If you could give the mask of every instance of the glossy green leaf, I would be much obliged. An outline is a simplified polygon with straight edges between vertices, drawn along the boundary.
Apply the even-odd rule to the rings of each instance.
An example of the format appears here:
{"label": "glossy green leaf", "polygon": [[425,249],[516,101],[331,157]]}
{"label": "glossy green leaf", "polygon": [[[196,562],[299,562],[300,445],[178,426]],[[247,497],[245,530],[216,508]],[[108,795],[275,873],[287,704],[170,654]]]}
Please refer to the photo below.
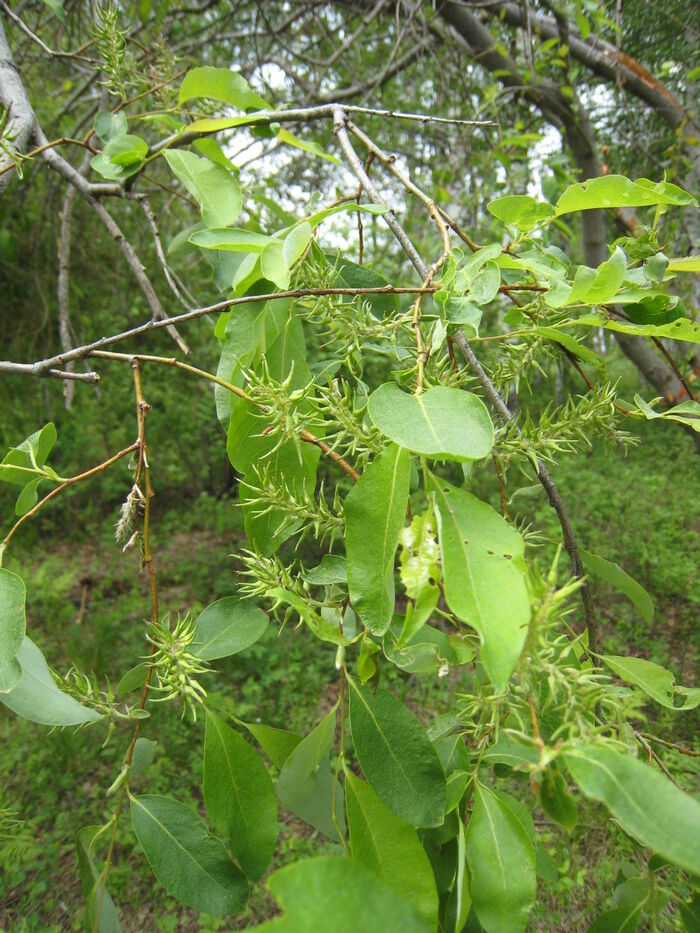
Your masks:
{"label": "glossy green leaf", "polygon": [[212,825],[228,842],[231,852],[250,881],[258,881],[264,873],[274,852],[278,836],[277,809],[273,785],[266,768],[256,751],[220,718],[208,710],[206,718],[206,733],[204,747],[203,791],[207,814]]}
{"label": "glossy green leaf", "polygon": [[434,495],[438,524],[445,589],[445,598],[451,610],[462,620],[478,631],[482,643],[481,660],[492,682],[500,689],[504,688],[515,668],[527,635],[530,613],[530,602],[525,581],[524,543],[520,534],[489,506],[464,490],[452,486],[444,480],[430,476],[430,490]]}
{"label": "glossy green leaf", "polygon": [[234,176],[224,168],[208,159],[199,157],[192,153],[184,150],[166,149],[163,154],[172,171],[200,206],[204,223],[209,227],[226,227],[233,224],[241,212],[242,199],[239,185]]}
{"label": "glossy green leaf", "polygon": [[154,795],[130,796],[132,824],[138,840],[157,879],[180,902],[197,910],[218,916],[241,913],[248,899],[248,882],[231,860],[222,842],[210,834],[205,823],[195,811],[172,798]]}
{"label": "glossy green leaf", "polygon": [[269,879],[267,886],[284,911],[283,916],[269,921],[256,928],[262,933],[311,933],[317,931],[332,931],[336,933],[359,933],[363,931],[396,931],[402,933],[434,933],[435,929],[417,912],[408,899],[386,885],[371,872],[348,858],[325,856],[295,862],[279,870]]}
{"label": "glossy green leaf", "polygon": [[[681,710],[694,708],[700,704],[700,691],[691,691],[687,688],[676,684],[674,675],[669,671],[655,663],[641,658],[620,656],[602,656],[602,661],[618,676],[626,682],[631,683],[640,688],[649,696],[663,706],[669,709]],[[675,695],[688,697],[684,702],[674,703]]]}
{"label": "glossy green leaf", "polygon": [[675,185],[665,182],[654,183],[643,177],[634,182],[622,175],[606,175],[569,186],[556,203],[555,209],[557,217],[573,211],[606,208],[641,207],[663,204],[684,206],[697,204],[694,198]]}
{"label": "glossy green leaf", "polygon": [[466,391],[443,386],[436,386],[419,395],[412,395],[402,391],[395,383],[385,383],[370,395],[368,406],[369,416],[382,433],[396,443],[410,451],[436,458],[468,461],[482,459],[490,453],[494,440],[493,424],[486,408],[478,397]]}
{"label": "glossy green leaf", "polygon": [[693,873],[700,874],[700,803],[676,787],[656,770],[635,758],[601,746],[579,745],[568,751],[565,756],[566,763],[575,781],[585,796],[603,802],[624,830],[653,851]]}
{"label": "glossy green leaf", "polygon": [[219,599],[203,610],[196,620],[197,629],[192,648],[197,656],[208,661],[235,654],[249,647],[260,639],[266,630],[269,620],[267,614],[252,602],[231,596]]}
{"label": "glossy green leaf", "polygon": [[534,847],[524,827],[504,801],[490,789],[477,781],[474,792],[474,806],[466,831],[466,856],[470,874],[470,891],[474,910],[486,933],[522,933],[526,928],[536,894],[536,861]]}
{"label": "glossy green leaf", "polygon": [[341,161],[335,156],[326,152],[317,142],[302,139],[292,133],[286,128],[282,127],[276,135],[277,140],[292,147],[319,157],[331,162],[338,166],[342,165]]}
{"label": "glossy green leaf", "polygon": [[250,723],[240,722],[244,727],[248,729],[275,766],[280,770],[291,754],[304,738],[299,734],[260,723]]}
{"label": "glossy green leaf", "polygon": [[385,633],[391,623],[395,600],[394,563],[401,529],[405,523],[410,481],[410,456],[403,448],[392,445],[371,462],[345,499],[344,510],[346,529],[347,572],[350,598],[354,609],[361,622],[371,631],[380,635]]}
{"label": "glossy green leaf", "polygon": [[389,886],[397,889],[434,928],[437,924],[438,896],[433,873],[430,862],[414,828],[398,818],[386,807],[369,786],[350,772],[346,770],[346,802],[352,857],[353,861],[361,864]]}
{"label": "glossy green leaf", "polygon": [[641,585],[624,571],[619,565],[579,547],[579,552],[586,571],[594,574],[628,597],[645,621],[652,622],[654,614],[654,605],[651,598]]}
{"label": "glossy green leaf", "polygon": [[266,101],[252,90],[246,80],[238,73],[230,69],[206,66],[191,69],[184,78],[179,90],[179,103],[182,104],[194,98],[205,98],[229,104],[239,110],[258,109],[269,109]]}
{"label": "glossy green leaf", "polygon": [[406,707],[384,689],[379,688],[376,693],[349,678],[350,690],[350,722],[353,741],[358,760],[371,787],[387,807],[404,821],[415,827],[439,826],[443,822],[446,797],[446,784],[439,758],[421,723]]}
{"label": "glossy green leaf", "polygon": [[26,616],[25,612],[26,590],[23,580],[12,572],[0,567],[0,694],[6,694],[19,684],[22,673],[20,662],[17,657],[21,649],[26,629]]}
{"label": "glossy green leaf", "polygon": [[[94,843],[100,834],[101,826],[87,826],[78,832],[76,838],[77,861],[83,895],[86,905],[86,927],[99,933],[121,933],[121,926],[116,908],[108,890],[104,886],[102,874],[96,866],[93,854]],[[99,912],[99,921],[95,923]]]}
{"label": "glossy green leaf", "polygon": [[336,782],[329,763],[329,755],[333,745],[336,723],[336,712],[335,707],[309,735],[304,738],[291,753],[282,767],[277,786],[277,794],[280,803],[297,816],[335,841],[340,841],[333,819],[333,800],[335,783],[335,816],[342,833],[345,829],[345,816],[342,784]]}
{"label": "glossy green leaf", "polygon": [[8,693],[0,693],[0,702],[20,716],[31,721],[46,725],[63,727],[98,721],[102,718],[98,713],[90,709],[59,689],[49,670],[43,655],[39,649],[26,635],[17,656],[21,669],[21,677],[17,685]]}

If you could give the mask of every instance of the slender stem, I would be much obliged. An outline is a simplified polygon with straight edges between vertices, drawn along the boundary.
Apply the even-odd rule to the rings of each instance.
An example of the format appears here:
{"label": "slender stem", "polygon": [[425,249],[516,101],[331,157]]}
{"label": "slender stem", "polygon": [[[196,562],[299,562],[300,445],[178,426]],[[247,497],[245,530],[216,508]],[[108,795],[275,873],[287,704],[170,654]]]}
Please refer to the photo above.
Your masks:
{"label": "slender stem", "polygon": [[[95,351],[91,355],[98,358],[136,362],[151,362],[174,367],[221,386],[246,401],[264,410],[264,406],[259,403],[241,388],[206,371],[185,363],[175,358],[157,356],[142,354],[125,354],[108,351]],[[306,429],[301,429],[300,434],[301,439],[318,447],[331,459],[356,481],[361,477],[354,468],[325,442]]]}
{"label": "slender stem", "polygon": [[6,546],[17,530],[24,522],[35,515],[41,508],[65,489],[102,471],[129,454],[138,449],[140,443],[137,441],[118,452],[107,460],[88,470],[75,476],[68,478],[52,490],[29,511],[19,518],[3,540],[2,545]]}
{"label": "slender stem", "polygon": [[[46,375],[49,370],[62,365],[71,360],[97,356],[95,352],[115,343],[142,336],[149,332],[232,309],[252,302],[304,298],[331,295],[350,295],[417,294],[424,290],[420,287],[396,287],[388,285],[374,288],[369,287],[351,288],[347,287],[296,289],[258,295],[241,296],[177,315],[149,321],[123,332],[99,339],[65,353],[31,363],[19,363],[11,361],[0,361],[0,373],[7,372],[37,376]],[[431,293],[437,289],[429,288]]]}
{"label": "slender stem", "polygon": [[[148,572],[151,591],[151,617],[154,622],[158,620],[158,593],[150,546],[150,500],[153,496],[147,452],[145,424],[147,412],[150,408],[143,395],[139,360],[132,360],[132,367],[137,411],[138,439],[136,443],[139,453],[139,458],[135,480],[136,484],[140,483],[142,477],[145,484],[143,530],[142,536],[143,546],[143,563]],[[111,819],[112,829],[104,868],[100,877],[100,887],[92,933],[97,933],[110,869],[114,851],[118,821],[127,792],[128,775],[120,790],[119,797]],[[140,730],[141,721],[137,718],[124,762],[126,768],[130,766]],[[146,704],[153,671],[152,663],[149,663],[138,709],[143,710]],[[156,648],[152,641],[149,660],[152,661]]]}

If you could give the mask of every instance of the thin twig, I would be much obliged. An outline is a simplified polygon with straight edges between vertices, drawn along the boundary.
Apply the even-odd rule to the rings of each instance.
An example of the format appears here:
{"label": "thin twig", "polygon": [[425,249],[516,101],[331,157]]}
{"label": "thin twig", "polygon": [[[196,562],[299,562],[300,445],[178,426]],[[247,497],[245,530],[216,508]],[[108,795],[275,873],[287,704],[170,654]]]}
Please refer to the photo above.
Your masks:
{"label": "thin twig", "polygon": [[32,517],[47,503],[67,488],[92,476],[106,469],[114,463],[138,449],[138,440],[132,444],[118,452],[107,460],[82,473],[65,480],[58,486],[53,489],[30,510],[19,518],[2,541],[2,545],[7,545],[19,527],[27,520]]}

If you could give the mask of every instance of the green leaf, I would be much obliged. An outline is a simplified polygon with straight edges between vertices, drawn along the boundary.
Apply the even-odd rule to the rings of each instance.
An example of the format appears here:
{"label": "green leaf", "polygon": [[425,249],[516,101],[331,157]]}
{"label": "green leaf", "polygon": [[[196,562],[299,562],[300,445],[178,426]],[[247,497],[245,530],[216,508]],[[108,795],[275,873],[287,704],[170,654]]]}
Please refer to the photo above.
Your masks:
{"label": "green leaf", "polygon": [[281,769],[290,755],[303,739],[302,735],[260,723],[246,723],[241,721],[241,725],[248,729],[277,768]]}
{"label": "green leaf", "polygon": [[[335,779],[329,765],[329,755],[333,744],[336,722],[336,710],[334,707],[309,735],[305,737],[291,753],[282,767],[277,786],[278,801],[297,816],[336,841],[340,841],[333,819],[333,796]],[[341,833],[345,831],[344,803],[342,786],[338,783],[335,788],[335,814]]]}
{"label": "green leaf", "polygon": [[102,151],[91,159],[91,167],[104,177],[111,180],[122,181],[138,172],[144,164],[148,151],[148,145],[146,141],[138,136],[127,133],[109,138]]}
{"label": "green leaf", "polygon": [[628,597],[645,621],[652,622],[654,614],[654,605],[651,598],[641,585],[624,571],[619,565],[579,547],[579,551],[585,570],[598,576],[617,590]]}
{"label": "green leaf", "polygon": [[569,186],[556,203],[555,209],[557,217],[573,211],[606,208],[640,207],[664,204],[685,206],[697,204],[695,199],[680,188],[667,182],[654,183],[644,178],[633,181],[621,175],[606,175]]}
{"label": "green leaf", "polygon": [[414,828],[398,818],[382,802],[370,787],[346,769],[346,801],[352,857],[353,861],[362,865],[387,884],[401,892],[434,929],[437,925],[438,896],[434,877],[430,862]]}
{"label": "green leaf", "polygon": [[445,909],[445,930],[453,930],[458,933],[464,929],[471,910],[472,904],[467,885],[466,870],[466,836],[463,823],[460,819],[457,840],[457,853],[455,878]]}
{"label": "green leaf", "polygon": [[469,295],[472,301],[479,305],[485,305],[492,301],[498,293],[501,281],[500,269],[496,262],[489,261],[474,279],[469,290]]}
{"label": "green leaf", "polygon": [[657,412],[643,399],[635,393],[634,400],[638,407],[649,421],[659,418],[673,420],[687,425],[697,432],[700,432],[700,403],[693,400],[684,402],[665,411]]}
{"label": "green leaf", "polygon": [[213,228],[204,230],[197,230],[190,236],[189,241],[203,249],[231,251],[249,253],[261,253],[271,240],[268,236],[243,229],[235,228],[221,229]]}
{"label": "green leaf", "polygon": [[470,392],[443,386],[436,386],[419,395],[411,395],[402,391],[395,383],[385,383],[371,394],[368,404],[369,416],[380,431],[391,440],[410,451],[441,459],[469,461],[482,459],[490,453],[494,442],[494,431],[491,419],[483,402]]}
{"label": "green leaf", "polygon": [[429,484],[435,500],[447,604],[459,618],[477,630],[482,641],[481,660],[489,677],[497,688],[503,689],[514,671],[527,635],[530,613],[530,602],[525,581],[524,542],[520,534],[489,506],[464,490],[455,488],[445,481],[430,475]]}
{"label": "green leaf", "polygon": [[696,891],[694,894],[691,902],[676,901],[684,928],[689,933],[699,933],[700,929],[700,894]]}
{"label": "green leaf", "polygon": [[582,265],[577,269],[572,288],[565,305],[583,302],[590,305],[603,304],[612,300],[622,286],[627,270],[627,264],[625,255],[621,247],[616,247],[611,257],[594,270]]}
{"label": "green leaf", "polygon": [[554,215],[554,209],[547,202],[539,202],[530,196],[524,195],[511,195],[490,201],[486,207],[492,215],[503,222],[514,226],[524,232],[529,231],[541,221],[545,220]]}
{"label": "green leaf", "polygon": [[0,694],[0,701],[19,716],[44,725],[63,727],[98,721],[102,718],[98,713],[84,706],[72,697],[59,689],[50,672],[43,655],[39,649],[26,635],[17,656],[21,669],[21,677],[17,685],[8,693]]}
{"label": "green leaf", "polygon": [[342,165],[341,161],[333,155],[324,151],[322,147],[315,142],[301,139],[297,136],[285,128],[281,128],[275,137],[281,142],[292,147],[317,156],[333,163],[338,166]]}
{"label": "green leaf", "polygon": [[226,838],[233,856],[251,881],[258,881],[264,873],[275,851],[278,835],[277,809],[273,785],[266,768],[256,751],[236,732],[227,726],[223,720],[208,710],[206,720],[206,733],[204,747],[203,794],[209,820],[215,829]]}
{"label": "green leaf", "polygon": [[138,840],[157,879],[180,902],[197,910],[218,916],[241,913],[248,899],[248,882],[231,860],[222,842],[209,834],[206,824],[196,812],[172,798],[154,795],[143,795],[138,797],[130,796],[132,824]]}
{"label": "green leaf", "polygon": [[134,691],[143,687],[146,681],[149,668],[148,662],[141,662],[126,672],[119,681],[117,688],[117,695],[122,696],[127,693]]}
{"label": "green leaf", "polygon": [[677,788],[666,778],[651,767],[634,758],[605,747],[590,745],[578,745],[566,752],[566,763],[575,781],[585,796],[603,802],[624,830],[653,851],[695,874],[700,874],[700,803]]}
{"label": "green leaf", "polygon": [[[700,343],[700,323],[684,317],[678,318],[669,323],[659,325],[649,324],[637,324],[622,320],[610,319],[601,314],[590,313],[577,318],[575,324],[595,328],[603,327],[607,330],[641,336],[667,338],[694,343]],[[620,303],[620,294],[615,300]]]}
{"label": "green leaf", "polygon": [[211,228],[226,227],[232,225],[241,212],[242,199],[239,185],[234,176],[223,167],[205,158],[201,158],[188,151],[166,149],[163,154],[172,171],[200,206],[204,223]]}
{"label": "green leaf", "polygon": [[347,572],[350,598],[354,609],[362,623],[375,634],[384,634],[391,623],[395,600],[394,563],[401,529],[405,522],[410,480],[410,456],[403,448],[392,445],[372,461],[345,499],[344,510],[346,533]]}
{"label": "green leaf", "polygon": [[526,928],[536,892],[536,861],[534,848],[526,830],[510,808],[492,790],[477,782],[474,793],[474,807],[466,831],[466,857],[470,872],[470,889],[473,906],[477,916],[486,933],[522,933]]}
{"label": "green leaf", "polygon": [[415,909],[409,901],[379,880],[374,874],[348,858],[325,856],[295,862],[279,870],[268,880],[267,887],[282,907],[284,914],[256,928],[262,933],[309,933],[313,931],[332,931],[336,933],[358,933],[362,931],[399,931],[403,933],[433,933],[434,929]]}
{"label": "green leaf", "polygon": [[111,139],[118,136],[126,135],[128,131],[128,126],[126,113],[122,110],[116,113],[112,113],[108,111],[101,111],[96,115],[94,123],[95,132],[102,142],[106,143]]}
{"label": "green leaf", "polygon": [[585,362],[593,365],[600,370],[604,369],[605,363],[601,356],[586,346],[570,334],[560,329],[552,327],[539,327],[536,332],[543,335],[562,346],[567,350]]}
{"label": "green leaf", "polygon": [[43,467],[57,439],[57,432],[53,422],[49,422],[42,428],[28,437],[13,450],[27,454],[27,466],[35,465],[40,468]]}
{"label": "green leaf", "polygon": [[22,670],[18,656],[25,636],[26,626],[25,604],[26,600],[26,588],[22,579],[17,575],[0,567],[0,694],[6,694],[18,685],[22,674]]}
{"label": "green leaf", "polygon": [[[336,279],[334,284],[340,287],[345,286],[352,288],[379,288],[389,286],[391,282],[382,275],[369,267],[358,264],[346,258],[343,252],[333,254],[329,253],[325,254],[327,260],[336,271]],[[399,297],[395,294],[388,294],[384,295],[364,295],[362,299],[368,301],[373,311],[377,316],[382,317],[392,314],[400,308]]]}
{"label": "green leaf", "polygon": [[482,757],[485,764],[504,764],[514,769],[521,769],[528,770],[529,765],[535,765],[540,761],[540,756],[536,748],[530,745],[525,745],[502,733],[497,742],[486,749]]}
{"label": "green leaf", "polygon": [[603,912],[588,929],[587,933],[634,933],[637,929],[644,902],[638,904],[630,905]]}
{"label": "green leaf", "polygon": [[239,110],[258,109],[269,109],[269,104],[251,89],[247,81],[238,73],[229,69],[207,66],[191,69],[183,79],[179,92],[179,103],[182,104],[194,98],[205,98],[229,104]]}
{"label": "green leaf", "polygon": [[669,272],[685,272],[696,273],[700,272],[700,255],[692,255],[685,257],[673,258],[669,259],[667,270]]}
{"label": "green leaf", "polygon": [[[676,684],[674,674],[659,665],[647,660],[635,657],[613,656],[602,656],[602,659],[609,668],[623,680],[640,688],[650,697],[668,709],[681,710],[696,708],[700,703],[700,695],[696,696],[689,689]],[[690,697],[682,704],[675,704],[673,699],[676,694],[688,696],[690,692]]]}
{"label": "green leaf", "polygon": [[390,810],[406,822],[415,827],[439,826],[443,822],[446,798],[446,784],[439,758],[422,725],[409,710],[389,693],[381,688],[375,694],[348,677],[350,688],[350,722],[353,741],[358,760],[371,787]]}
{"label": "green leaf", "polygon": [[279,239],[270,239],[261,254],[261,267],[263,276],[282,290],[288,289],[290,281],[290,267],[286,260],[283,241]]}
{"label": "green leaf", "polygon": [[[86,926],[91,930],[96,929],[98,933],[121,933],[120,921],[113,901],[108,891],[104,886],[102,875],[95,864],[93,853],[94,843],[101,833],[99,826],[88,826],[77,832],[76,840],[77,860],[83,895],[86,905]],[[99,911],[99,921],[95,928],[95,919]]]}
{"label": "green leaf", "polygon": [[576,804],[573,797],[567,791],[565,778],[554,764],[545,769],[541,779],[540,794],[540,803],[545,813],[562,826],[569,832],[573,831],[578,819]]}
{"label": "green leaf", "polygon": [[157,742],[139,736],[136,741],[134,746],[129,769],[129,778],[145,774],[148,770],[153,760],[157,746]]}
{"label": "green leaf", "polygon": [[22,516],[31,510],[38,501],[38,487],[44,477],[39,477],[30,481],[23,489],[16,500],[15,511],[16,516]]}
{"label": "green leaf", "polygon": [[44,3],[62,23],[65,22],[65,14],[63,4],[63,0],[43,0]]}
{"label": "green leaf", "polygon": [[324,554],[321,559],[320,563],[315,567],[303,572],[302,576],[305,581],[313,585],[322,585],[343,584],[347,583],[347,575],[346,558],[339,555],[331,554]]}
{"label": "green leaf", "polygon": [[192,650],[198,657],[208,661],[232,655],[244,650],[259,640],[265,632],[269,622],[267,614],[253,603],[232,596],[219,599],[203,610],[196,620],[197,628]]}

